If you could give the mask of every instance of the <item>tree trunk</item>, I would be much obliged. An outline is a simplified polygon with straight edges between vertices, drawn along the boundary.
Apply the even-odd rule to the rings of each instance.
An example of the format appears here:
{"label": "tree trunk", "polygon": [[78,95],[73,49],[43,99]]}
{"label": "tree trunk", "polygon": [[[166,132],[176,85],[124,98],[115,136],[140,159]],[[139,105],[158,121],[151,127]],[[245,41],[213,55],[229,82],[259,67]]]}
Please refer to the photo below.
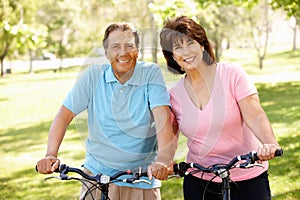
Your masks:
{"label": "tree trunk", "polygon": [[153,35],[152,42],[152,59],[154,63],[155,63],[159,62],[157,60],[157,41],[158,43],[157,36],[157,32],[156,27],[153,27],[153,32],[152,37]]}
{"label": "tree trunk", "polygon": [[4,75],[4,64],[3,60],[4,62],[4,57],[2,57],[0,58],[1,62],[1,77],[5,76]]}
{"label": "tree trunk", "polygon": [[144,59],[144,55],[145,51],[144,50],[145,46],[144,41],[144,32],[145,32],[144,30],[141,34],[140,40],[141,38],[140,43],[140,48],[139,46],[140,52],[140,58],[139,58],[142,62]]}
{"label": "tree trunk", "polygon": [[[158,44],[157,46],[158,41],[157,36],[157,29],[155,23],[154,16],[153,18],[153,13],[150,12],[149,16],[151,28],[152,29],[151,33],[152,31],[152,38],[153,36],[152,41],[151,47],[152,53],[152,61],[155,63],[157,63],[157,48]],[[148,0],[148,3],[153,3],[153,0]]]}
{"label": "tree trunk", "polygon": [[29,61],[30,59],[29,68],[29,73],[34,73],[33,68],[33,64],[32,51],[33,50],[29,49]]}
{"label": "tree trunk", "polygon": [[293,28],[293,49],[291,50],[296,51],[297,50],[296,43],[297,43],[296,40],[297,34],[297,30],[298,20],[296,20],[295,26]]}
{"label": "tree trunk", "polygon": [[262,69],[263,67],[263,63],[264,57],[263,56],[259,56],[259,69]]}

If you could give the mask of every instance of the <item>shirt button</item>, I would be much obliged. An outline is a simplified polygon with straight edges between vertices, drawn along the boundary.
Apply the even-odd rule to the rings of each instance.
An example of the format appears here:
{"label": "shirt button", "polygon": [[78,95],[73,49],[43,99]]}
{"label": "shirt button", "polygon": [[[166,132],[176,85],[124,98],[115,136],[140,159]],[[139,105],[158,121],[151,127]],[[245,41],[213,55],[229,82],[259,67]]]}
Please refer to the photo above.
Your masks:
{"label": "shirt button", "polygon": [[123,93],[123,90],[120,90],[120,93]]}

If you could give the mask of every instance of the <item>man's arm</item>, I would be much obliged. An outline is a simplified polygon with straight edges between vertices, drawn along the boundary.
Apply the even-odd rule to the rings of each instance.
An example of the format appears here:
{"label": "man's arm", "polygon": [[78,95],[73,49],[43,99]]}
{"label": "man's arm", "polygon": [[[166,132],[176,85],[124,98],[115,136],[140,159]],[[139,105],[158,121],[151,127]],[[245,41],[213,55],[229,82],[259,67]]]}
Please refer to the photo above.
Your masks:
{"label": "man's arm", "polygon": [[155,107],[152,111],[154,117],[156,128],[158,143],[158,155],[155,163],[149,166],[149,177],[151,180],[152,175],[157,178],[163,180],[167,178],[172,171],[172,166],[173,160],[177,146],[177,135],[176,137],[177,132],[173,132],[171,121],[171,109],[167,106],[158,106],[160,107]]}
{"label": "man's arm", "polygon": [[59,165],[59,161],[57,158],[59,148],[63,139],[68,126],[74,117],[76,115],[66,108],[66,107],[62,106],[61,107],[51,125],[49,132],[48,140],[47,145],[47,151],[45,157],[38,161],[37,164],[37,169],[40,173],[47,174],[54,172],[54,171]]}

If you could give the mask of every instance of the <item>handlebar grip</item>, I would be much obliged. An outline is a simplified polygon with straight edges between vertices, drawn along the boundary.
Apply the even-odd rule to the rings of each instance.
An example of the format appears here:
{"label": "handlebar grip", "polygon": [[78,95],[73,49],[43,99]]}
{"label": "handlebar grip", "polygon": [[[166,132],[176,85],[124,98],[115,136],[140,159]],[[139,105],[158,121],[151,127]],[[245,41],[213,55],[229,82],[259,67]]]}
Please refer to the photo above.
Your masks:
{"label": "handlebar grip", "polygon": [[175,174],[183,175],[190,167],[191,169],[191,163],[181,162],[177,163],[176,162],[173,166],[174,175]]}
{"label": "handlebar grip", "polygon": [[282,156],[283,154],[283,150],[281,149],[277,149],[275,152],[275,156],[274,154],[275,157]]}
{"label": "handlebar grip", "polygon": [[179,169],[178,168],[178,164],[176,162],[174,165],[173,163],[173,168],[174,174],[178,174]]}
{"label": "handlebar grip", "polygon": [[[284,155],[283,154],[283,150],[281,149],[277,149],[275,152],[274,156],[276,157]],[[254,161],[260,160],[259,159],[257,155],[257,153],[254,153],[253,157]]]}
{"label": "handlebar grip", "polygon": [[[56,168],[54,172],[60,173],[58,172],[60,172],[59,168],[61,168],[60,167]],[[36,170],[34,171],[39,172],[36,164],[35,169]]]}
{"label": "handlebar grip", "polygon": [[54,170],[54,172],[59,173],[60,173],[60,166]]}
{"label": "handlebar grip", "polygon": [[142,177],[143,176],[147,177],[148,176],[148,172],[143,172],[139,175]]}

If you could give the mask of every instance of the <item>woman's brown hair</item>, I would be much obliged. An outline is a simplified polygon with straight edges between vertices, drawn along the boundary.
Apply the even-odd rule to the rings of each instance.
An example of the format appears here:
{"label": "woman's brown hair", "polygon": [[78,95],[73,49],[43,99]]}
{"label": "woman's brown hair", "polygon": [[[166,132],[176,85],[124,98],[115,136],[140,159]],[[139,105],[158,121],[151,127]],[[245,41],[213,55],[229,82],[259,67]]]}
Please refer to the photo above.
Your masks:
{"label": "woman's brown hair", "polygon": [[210,43],[207,37],[206,32],[203,27],[190,18],[186,16],[181,16],[175,18],[171,20],[169,19],[165,22],[162,30],[160,34],[160,42],[162,49],[163,54],[167,62],[168,70],[176,74],[183,74],[185,73],[178,64],[173,58],[173,54],[172,50],[175,43],[177,43],[187,37],[187,38],[195,40],[202,46],[204,47],[203,58],[204,62],[209,65],[215,63],[215,57]]}

